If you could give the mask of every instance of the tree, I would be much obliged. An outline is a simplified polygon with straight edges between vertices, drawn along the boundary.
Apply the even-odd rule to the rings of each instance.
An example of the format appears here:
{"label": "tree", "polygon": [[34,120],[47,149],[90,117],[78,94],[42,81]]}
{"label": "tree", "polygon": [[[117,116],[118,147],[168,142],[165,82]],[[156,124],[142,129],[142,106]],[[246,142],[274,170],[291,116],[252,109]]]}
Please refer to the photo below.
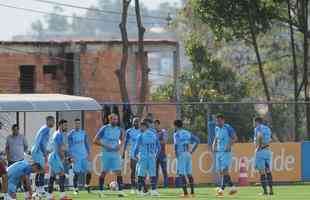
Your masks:
{"label": "tree", "polygon": [[[186,53],[189,57],[193,65],[192,71],[183,72],[180,78],[181,92],[181,102],[196,102],[201,101],[205,102],[220,101],[240,101],[245,97],[249,96],[245,82],[243,82],[231,68],[224,67],[219,60],[214,58],[209,52],[207,46],[203,45],[203,41],[193,33],[186,42]],[[249,117],[253,117],[256,113],[253,105],[242,105],[238,106],[232,105],[209,105],[204,104],[184,105],[182,103],[181,110],[183,119],[191,130],[200,135],[204,142],[206,138],[205,130],[207,130],[207,113],[215,114],[220,112],[226,115],[229,122],[232,122],[236,128],[240,141],[247,141],[251,136],[252,123]],[[168,82],[166,85],[159,87],[155,93],[152,96],[154,100],[169,100],[173,99],[173,83]]]}
{"label": "tree", "polygon": [[[149,87],[148,86],[148,81],[149,69],[146,62],[146,56],[147,56],[144,50],[144,34],[146,30],[145,29],[142,23],[141,13],[140,8],[140,4],[139,0],[135,0],[135,6],[136,18],[138,30],[138,57],[139,63],[141,67],[141,90],[139,99],[140,103],[144,103],[146,101],[146,97],[148,94]],[[144,105],[139,105],[137,114],[138,116],[142,116],[143,115]]]}
{"label": "tree", "polygon": [[121,32],[123,47],[122,54],[122,58],[120,68],[116,72],[119,82],[119,84],[121,95],[122,102],[127,103],[129,103],[129,99],[127,87],[126,82],[126,71],[128,59],[128,48],[129,44],[127,32],[127,24],[128,10],[131,0],[123,0],[122,15],[122,17],[121,22],[119,26]]}
{"label": "tree", "polygon": [[31,28],[33,32],[35,37],[39,40],[42,40],[44,35],[44,29],[43,24],[41,20],[38,20],[36,21],[31,24]]}
{"label": "tree", "polygon": [[60,32],[67,31],[69,27],[69,23],[66,17],[62,16],[63,12],[64,14],[64,10],[62,7],[58,6],[54,6],[53,10],[53,14],[49,15],[46,16],[46,21],[48,25],[48,31],[53,32]]}
{"label": "tree", "polygon": [[277,14],[278,9],[276,9],[279,5],[274,1],[267,2],[262,0],[247,0],[243,1],[225,0],[211,0],[207,1],[201,0],[190,0],[190,3],[193,9],[194,14],[204,22],[208,24],[218,39],[241,39],[245,42],[251,44],[255,51],[259,72],[267,101],[271,100],[270,93],[265,75],[257,40],[258,33],[265,33],[271,26],[273,17]]}

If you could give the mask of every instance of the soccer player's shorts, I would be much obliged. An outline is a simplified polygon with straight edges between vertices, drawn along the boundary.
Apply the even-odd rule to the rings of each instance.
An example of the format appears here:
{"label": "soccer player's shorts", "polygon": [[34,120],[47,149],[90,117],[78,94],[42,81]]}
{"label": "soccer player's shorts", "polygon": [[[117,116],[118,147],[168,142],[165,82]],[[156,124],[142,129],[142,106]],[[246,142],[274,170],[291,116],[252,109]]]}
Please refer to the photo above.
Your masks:
{"label": "soccer player's shorts", "polygon": [[83,159],[74,159],[73,166],[73,171],[76,173],[86,173],[91,171],[91,162],[85,158]]}
{"label": "soccer player's shorts", "polygon": [[0,176],[1,176],[7,173],[6,168],[4,161],[0,161]]}
{"label": "soccer player's shorts", "polygon": [[221,172],[228,171],[230,167],[232,159],[232,155],[231,152],[216,152],[215,155],[215,171],[217,172]]}
{"label": "soccer player's shorts", "polygon": [[101,162],[101,167],[103,172],[110,172],[121,171],[122,167],[122,162],[121,155],[117,152],[108,152],[104,151],[103,153],[102,151]]}
{"label": "soccer player's shorts", "polygon": [[270,149],[266,148],[267,149],[260,150],[256,152],[255,159],[255,168],[260,171],[262,170],[266,170],[266,169],[270,170],[272,153],[271,153]]}
{"label": "soccer player's shorts", "polygon": [[31,157],[32,155],[32,160],[36,163],[38,163],[43,170],[45,166],[45,159],[44,154],[40,151],[36,151],[38,152],[32,152]]}
{"label": "soccer player's shorts", "polygon": [[192,175],[192,155],[188,152],[183,152],[178,155],[176,159],[177,171],[177,175],[185,176],[190,175]]}
{"label": "soccer player's shorts", "polygon": [[151,157],[144,157],[140,158],[137,164],[137,176],[145,177],[147,174],[150,177],[155,177],[156,175],[156,160],[155,156],[153,157],[149,156]]}
{"label": "soccer player's shorts", "polygon": [[20,182],[20,180],[15,178],[8,177],[8,193],[11,194],[16,193],[17,187],[17,186]]}
{"label": "soccer player's shorts", "polygon": [[48,164],[50,169],[50,173],[53,175],[56,175],[62,172],[65,172],[65,170],[63,162],[58,154],[54,152],[53,152],[49,155],[48,160]]}

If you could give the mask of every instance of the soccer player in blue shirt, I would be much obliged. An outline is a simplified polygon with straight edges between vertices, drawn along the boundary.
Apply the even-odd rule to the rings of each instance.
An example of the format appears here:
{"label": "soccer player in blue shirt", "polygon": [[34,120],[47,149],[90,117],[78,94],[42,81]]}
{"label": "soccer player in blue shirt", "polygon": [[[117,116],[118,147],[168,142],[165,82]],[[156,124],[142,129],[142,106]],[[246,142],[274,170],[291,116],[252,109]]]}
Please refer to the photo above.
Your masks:
{"label": "soccer player in blue shirt", "polygon": [[40,164],[38,163],[34,163],[30,164],[28,161],[24,160],[15,163],[8,167],[7,171],[8,177],[8,190],[10,198],[7,199],[16,199],[16,194],[17,186],[22,182],[24,183],[25,187],[28,192],[25,193],[25,199],[29,200],[32,199],[32,194],[31,183],[29,179],[30,174],[32,173],[36,173],[40,172],[41,168]]}
{"label": "soccer player in blue shirt", "polygon": [[156,132],[160,142],[161,148],[156,160],[156,174],[157,180],[158,182],[159,174],[159,170],[160,166],[163,174],[164,182],[164,187],[168,187],[168,180],[167,165],[166,146],[166,145],[168,141],[168,134],[166,130],[160,128],[160,120],[155,120],[154,123]]}
{"label": "soccer player in blue shirt", "polygon": [[232,157],[231,148],[232,146],[237,140],[236,132],[235,131],[229,124],[225,123],[224,115],[220,114],[216,116],[216,121],[217,125],[215,129],[215,136],[213,144],[213,152],[215,152],[215,164],[216,172],[220,174],[221,180],[221,185],[219,189],[217,191],[217,196],[222,197],[224,194],[224,190],[227,184],[231,187],[229,194],[232,195],[238,192],[237,191],[237,190],[233,183],[229,174],[229,170],[231,163]]}
{"label": "soccer player in blue shirt", "polygon": [[36,190],[36,195],[41,196],[45,195],[44,184],[44,177],[45,159],[48,155],[47,148],[50,136],[51,129],[53,128],[55,124],[55,120],[53,116],[48,116],[46,119],[46,124],[41,127],[38,131],[36,135],[34,143],[31,150],[31,155],[34,162],[39,163],[41,167],[42,171],[36,174],[35,180]]}
{"label": "soccer player in blue shirt", "polygon": [[107,173],[112,172],[117,175],[117,181],[119,193],[118,196],[123,198],[125,195],[122,190],[123,190],[123,179],[121,171],[122,169],[122,160],[120,152],[119,154],[124,133],[122,129],[118,125],[119,119],[116,114],[112,114],[108,117],[110,118],[110,122],[108,125],[104,125],[98,132],[94,139],[94,144],[98,145],[102,147],[101,164],[102,170],[101,174],[99,178],[99,182],[100,196],[103,197],[104,195],[104,183],[105,177]]}
{"label": "soccer player in blue shirt", "polygon": [[134,155],[134,153],[133,149],[140,135],[139,122],[139,118],[135,117],[133,120],[133,127],[129,128],[126,132],[123,154],[123,160],[125,157],[125,153],[127,149],[128,145],[130,145],[130,153],[129,151],[130,159],[131,177],[131,185],[132,193],[135,193],[135,189],[137,189],[136,182],[136,167],[137,161]]}
{"label": "soccer player in blue shirt", "polygon": [[66,142],[66,135],[65,135],[67,131],[67,121],[62,119],[58,123],[58,130],[53,134],[52,143],[52,151],[48,158],[48,162],[50,171],[50,177],[48,185],[48,194],[47,196],[48,200],[54,199],[53,195],[52,195],[54,188],[54,183],[57,175],[58,177],[59,175],[59,182],[58,180],[60,191],[60,199],[63,200],[71,200],[65,194],[65,169],[64,165],[66,161],[67,157],[68,148]]}
{"label": "soccer player in blue shirt", "polygon": [[263,124],[263,119],[260,117],[258,117],[254,119],[255,123],[254,138],[254,142],[256,146],[255,157],[255,168],[259,171],[261,180],[261,185],[263,189],[263,195],[268,195],[267,188],[267,183],[269,187],[269,194],[273,196],[273,183],[271,170],[270,165],[271,167],[271,161],[272,153],[270,149],[270,143],[272,139],[271,135],[272,135],[271,131],[269,127]]}
{"label": "soccer player in blue shirt", "polygon": [[192,174],[192,155],[195,151],[197,149],[198,145],[200,142],[199,138],[183,128],[183,122],[180,120],[175,120],[174,123],[175,128],[174,137],[174,145],[175,153],[177,161],[177,174],[180,178],[182,182],[182,184],[183,192],[182,197],[188,197],[187,184],[186,176],[188,179],[191,190],[191,195],[193,196],[195,195],[194,190],[194,180]]}
{"label": "soccer player in blue shirt", "polygon": [[81,120],[78,118],[74,120],[75,122],[75,127],[68,135],[68,141],[69,157],[73,159],[73,167],[74,177],[73,181],[74,185],[74,193],[78,195],[78,184],[79,178],[85,176],[86,174],[86,186],[85,186],[88,192],[89,193],[90,193],[90,189],[91,173],[91,164],[90,149],[91,149],[88,135],[85,131],[81,129]]}
{"label": "soccer player in blue shirt", "polygon": [[[146,191],[145,177],[148,175],[151,179],[151,184],[152,190],[151,188],[150,195],[153,196],[158,196],[159,194],[156,189],[157,189],[156,166],[156,157],[158,153],[160,150],[160,144],[157,135],[149,129],[149,127],[148,123],[144,120],[141,124],[141,134],[138,139],[138,140],[135,145],[134,150],[134,155],[138,161],[137,169],[138,181],[138,191],[142,191],[142,187],[144,187],[144,191]],[[145,195],[145,193],[141,192],[140,195]]]}

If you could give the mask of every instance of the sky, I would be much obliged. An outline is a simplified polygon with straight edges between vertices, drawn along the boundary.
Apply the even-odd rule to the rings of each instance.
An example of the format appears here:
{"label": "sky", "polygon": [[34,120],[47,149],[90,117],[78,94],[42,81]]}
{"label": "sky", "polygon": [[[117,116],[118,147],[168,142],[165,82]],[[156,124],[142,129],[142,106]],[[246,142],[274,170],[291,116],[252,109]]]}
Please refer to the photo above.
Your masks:
{"label": "sky", "polygon": [[[15,6],[25,8],[38,10],[46,12],[51,12],[53,7],[53,6],[48,4],[42,3],[32,0],[0,0],[0,27],[2,27],[0,33],[0,40],[9,40],[15,35],[22,35],[27,33],[30,29],[30,24],[34,21],[43,17],[45,15],[15,9],[3,7],[3,5]],[[51,1],[75,5],[86,7],[96,4],[97,0],[49,0]],[[176,2],[179,0],[142,0],[143,3],[151,9],[155,9],[160,3],[165,2]],[[75,12],[76,13],[81,14],[81,12],[85,12],[85,10],[66,8],[64,7],[66,15],[70,15]]]}

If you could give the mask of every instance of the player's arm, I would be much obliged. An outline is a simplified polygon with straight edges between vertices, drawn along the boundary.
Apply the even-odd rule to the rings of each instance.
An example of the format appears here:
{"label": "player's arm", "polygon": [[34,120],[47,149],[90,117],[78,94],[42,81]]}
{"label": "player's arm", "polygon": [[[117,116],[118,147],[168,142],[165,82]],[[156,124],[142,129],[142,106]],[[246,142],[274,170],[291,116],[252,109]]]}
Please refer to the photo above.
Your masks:
{"label": "player's arm", "polygon": [[125,157],[125,153],[129,143],[130,137],[130,129],[128,129],[125,134],[126,134],[124,144],[123,150],[123,154],[122,155],[124,159]]}
{"label": "player's arm", "polygon": [[256,148],[258,149],[262,148],[263,144],[263,136],[261,132],[257,132],[256,139]]}
{"label": "player's arm", "polygon": [[93,144],[109,149],[113,148],[110,146],[112,145],[106,144],[105,143],[101,141],[101,139],[104,135],[105,129],[105,127],[102,127],[98,132],[95,137],[93,141]]}
{"label": "player's arm", "polygon": [[29,177],[30,176],[25,175],[21,177],[22,183],[24,183],[26,188],[29,193],[29,195],[28,199],[31,200],[32,198],[32,190],[31,183]]}
{"label": "player's arm", "polygon": [[142,143],[142,138],[143,137],[139,136],[137,141],[133,148],[134,156],[134,157],[138,159],[138,155],[140,146]]}
{"label": "player's arm", "polygon": [[85,133],[85,136],[84,143],[88,156],[88,160],[90,160],[91,148],[90,139],[87,133]]}
{"label": "player's arm", "polygon": [[192,134],[191,135],[191,144],[193,145],[192,148],[191,153],[194,153],[195,152],[197,148],[199,143],[200,143],[200,139],[196,136]]}
{"label": "player's arm", "polygon": [[215,136],[212,146],[212,152],[215,152],[216,151],[216,147],[218,142],[217,136]]}
{"label": "player's arm", "polygon": [[161,150],[161,141],[160,143],[158,136],[156,139],[155,149],[156,147],[156,158],[158,156]]}
{"label": "player's arm", "polygon": [[46,147],[48,143],[49,139],[49,129],[43,129],[41,135],[41,137],[39,137],[39,147],[40,151],[44,154],[42,155],[46,155],[47,154]]}
{"label": "player's arm", "polygon": [[68,154],[71,158],[72,155],[73,149],[73,144],[72,131],[71,131],[68,136]]}
{"label": "player's arm", "polygon": [[174,132],[174,146],[175,156],[178,157],[177,146],[176,132],[175,134]]}

